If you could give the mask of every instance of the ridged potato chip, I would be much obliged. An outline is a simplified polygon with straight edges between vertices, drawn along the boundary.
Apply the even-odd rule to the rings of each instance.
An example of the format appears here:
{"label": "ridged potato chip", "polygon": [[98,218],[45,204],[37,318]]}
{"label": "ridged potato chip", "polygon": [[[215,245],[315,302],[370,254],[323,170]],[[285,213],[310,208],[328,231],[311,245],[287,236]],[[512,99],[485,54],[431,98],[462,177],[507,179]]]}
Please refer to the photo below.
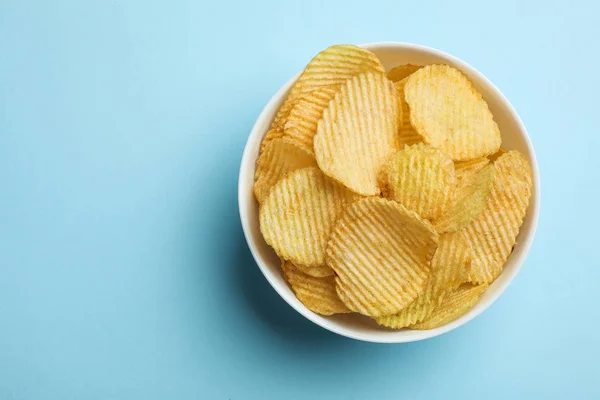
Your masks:
{"label": "ridged potato chip", "polygon": [[424,139],[426,143],[440,149],[454,160],[461,161],[487,156],[496,152],[500,148],[501,139],[499,129],[487,104],[480,94],[466,76],[458,70],[448,65],[428,65],[410,75],[407,79],[404,92],[410,109],[411,124]]}
{"label": "ridged potato chip", "polygon": [[260,151],[259,150],[259,155],[263,152],[266,146],[274,139],[280,138],[283,137],[283,131],[275,129],[269,129],[263,138],[261,142]]}
{"label": "ridged potato chip", "polygon": [[454,232],[463,229],[472,221],[480,215],[486,205],[493,184],[494,176],[494,166],[488,165],[481,170],[471,173],[461,178],[452,193],[450,205],[439,218],[432,222],[439,233]]}
{"label": "ridged potato chip", "polygon": [[380,191],[377,181],[377,173],[387,158],[399,148],[398,135],[398,128],[401,118],[401,109],[399,105],[398,93],[393,85],[384,75],[368,73],[356,76],[346,82],[325,109],[322,118],[319,122],[314,140],[314,146],[317,163],[324,173],[340,182],[357,193],[364,195],[378,195]]}
{"label": "ridged potato chip", "polygon": [[430,263],[438,244],[438,235],[430,223],[396,202],[376,197],[370,197],[353,202],[340,217],[333,230],[326,251],[326,263],[336,274],[336,289],[340,298],[348,308],[368,316],[377,317],[397,313],[416,299],[424,289],[430,273]]}
{"label": "ridged potato chip", "polygon": [[381,169],[378,176],[381,189],[384,197],[394,200],[417,213],[424,218],[432,220],[442,215],[450,203],[453,188],[456,183],[453,161],[439,150],[423,144],[416,144],[407,147],[391,156]]}
{"label": "ridged potato chip", "polygon": [[431,262],[431,274],[424,291],[418,296],[416,300],[397,314],[376,318],[376,323],[391,328],[398,329],[421,322],[429,316],[437,306],[441,304],[447,292],[452,292],[462,283],[468,271],[468,265],[470,254],[470,250],[461,232],[454,232],[439,236],[439,245]]}
{"label": "ridged potato chip", "polygon": [[316,161],[312,153],[298,146],[288,139],[284,138],[277,138],[269,141],[265,146],[257,161],[255,176],[254,191],[255,196],[260,205],[263,202],[273,185],[285,175],[295,170],[312,166],[317,167]]}
{"label": "ridged potato chip", "polygon": [[420,330],[427,330],[436,328],[456,320],[470,310],[479,300],[479,299],[488,286],[487,284],[479,285],[463,284],[454,291],[446,294],[441,305],[435,308],[428,318],[422,322],[410,326],[411,329]]}
{"label": "ridged potato chip", "polygon": [[321,278],[335,275],[332,269],[325,265],[313,267],[307,267],[296,263],[295,267],[304,273],[310,276],[315,277]]}
{"label": "ridged potato chip", "polygon": [[347,313],[351,312],[338,297],[335,287],[335,281],[333,276],[321,278],[311,276],[304,273],[294,265],[288,261],[283,261],[282,266],[284,277],[290,285],[296,296],[308,309],[322,315],[330,315],[340,313]]}
{"label": "ridged potato chip", "polygon": [[287,98],[276,115],[271,127],[283,130],[288,119],[290,113],[297,101],[313,91],[326,87],[334,87],[342,85],[347,80],[362,73],[371,72],[385,74],[385,70],[378,58],[372,52],[353,45],[334,45],[317,54],[309,63],[290,90]]}
{"label": "ridged potato chip", "polygon": [[463,177],[477,172],[481,170],[490,164],[490,160],[486,157],[465,161],[454,162],[456,176],[458,180],[462,179]]}
{"label": "ridged potato chip", "polygon": [[284,130],[285,136],[291,138],[294,142],[314,152],[313,140],[316,133],[318,122],[322,115],[324,110],[335,95],[340,85],[336,87],[326,86],[316,90],[299,99],[290,112]]}
{"label": "ridged potato chip", "polygon": [[274,185],[265,199],[259,211],[260,229],[266,242],[271,245],[278,255],[282,258],[307,267],[317,267],[325,264],[325,248],[335,221],[346,205],[354,200],[356,195],[335,181],[327,177],[317,168],[311,167],[294,171]]}
{"label": "ridged potato chip", "polygon": [[423,67],[419,65],[405,64],[404,65],[400,65],[391,69],[387,74],[387,78],[393,82],[397,82],[404,79],[414,72]]}
{"label": "ridged potato chip", "polygon": [[409,145],[423,142],[423,138],[413,127],[410,121],[410,109],[406,101],[404,93],[404,89],[406,82],[406,78],[402,79],[404,80],[399,81],[394,84],[399,94],[399,98],[401,103],[402,113],[402,123],[400,127],[400,136],[399,140],[401,144],[401,149],[405,145]]}
{"label": "ridged potato chip", "polygon": [[479,216],[465,228],[464,232],[472,252],[472,259],[469,280],[474,283],[491,283],[502,271],[504,264],[511,253],[527,210],[532,191],[532,172],[528,162],[523,155],[516,151],[510,151],[500,156],[493,164],[496,171],[488,202]]}

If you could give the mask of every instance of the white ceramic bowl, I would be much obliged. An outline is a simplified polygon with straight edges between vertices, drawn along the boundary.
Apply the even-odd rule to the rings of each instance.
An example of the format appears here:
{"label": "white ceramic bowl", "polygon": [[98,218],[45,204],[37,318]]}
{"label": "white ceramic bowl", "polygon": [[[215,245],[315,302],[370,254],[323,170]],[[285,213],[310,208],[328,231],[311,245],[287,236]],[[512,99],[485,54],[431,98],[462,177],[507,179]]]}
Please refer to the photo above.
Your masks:
{"label": "white ceramic bowl", "polygon": [[356,314],[348,314],[325,317],[308,310],[295,296],[282,277],[279,259],[274,252],[265,242],[259,230],[258,207],[253,195],[252,189],[255,165],[260,143],[279,107],[283,102],[289,89],[299,74],[290,79],[271,99],[262,111],[251,132],[243,153],[239,177],[239,210],[244,233],[253,257],[268,281],[284,300],[307,319],[328,330],[353,339],[373,342],[392,343],[410,342],[434,337],[450,331],[468,322],[484,311],[503,293],[522,267],[533,240],[538,222],[540,203],[540,192],[539,171],[533,147],[524,125],[511,104],[494,84],[475,69],[459,59],[443,52],[427,47],[405,43],[374,43],[361,45],[377,55],[387,70],[394,66],[407,63],[420,64],[446,63],[460,69],[468,76],[485,98],[502,132],[502,146],[507,149],[519,150],[527,157],[532,167],[534,177],[533,192],[526,218],[517,239],[517,243],[500,276],[486,291],[477,305],[459,319],[436,329],[424,331],[412,330],[392,330],[378,326],[369,318]]}

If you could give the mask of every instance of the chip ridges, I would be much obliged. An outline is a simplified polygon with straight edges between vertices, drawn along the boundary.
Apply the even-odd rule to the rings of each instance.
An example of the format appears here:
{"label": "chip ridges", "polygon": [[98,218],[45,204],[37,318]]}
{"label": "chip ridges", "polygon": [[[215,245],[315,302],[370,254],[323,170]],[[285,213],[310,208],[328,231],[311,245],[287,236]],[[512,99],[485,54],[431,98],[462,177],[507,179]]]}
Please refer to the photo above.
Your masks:
{"label": "chip ridges", "polygon": [[318,165],[326,174],[340,182],[357,193],[364,195],[377,195],[380,191],[377,181],[377,174],[381,166],[390,155],[399,148],[398,135],[398,125],[401,118],[401,110],[398,106],[399,102],[398,93],[391,82],[382,74],[365,73],[348,80],[340,89],[324,111],[322,118],[319,122],[314,140],[314,147]]}
{"label": "chip ridges", "polygon": [[257,161],[255,176],[255,182],[253,188],[256,199],[261,204],[268,194],[273,185],[285,175],[295,170],[312,166],[317,166],[314,154],[298,146],[286,138],[274,138],[267,142]]}
{"label": "chip ridges", "polygon": [[466,76],[458,70],[448,65],[428,65],[410,75],[407,79],[404,92],[410,109],[411,124],[423,138],[425,142],[443,151],[453,159],[459,161],[482,157],[495,153],[499,149],[501,140],[499,129],[487,104],[480,94]]}
{"label": "chip ridges", "polygon": [[341,300],[352,310],[369,316],[376,317],[397,313],[417,298],[424,289],[429,276],[431,259],[438,245],[438,235],[429,222],[396,202],[376,197],[372,197],[359,200],[351,204],[341,216],[336,224],[327,247],[326,263],[336,272],[336,288]]}
{"label": "chip ridges", "polygon": [[401,146],[402,149],[404,145],[410,145],[423,142],[423,138],[413,127],[410,120],[410,109],[405,97],[404,90],[407,78],[401,80],[394,83],[399,95],[400,102],[402,110],[402,122],[399,131],[400,138],[399,139]]}
{"label": "chip ridges", "polygon": [[456,182],[453,163],[451,159],[439,150],[421,143],[409,146],[391,156],[381,169],[378,178],[382,193],[385,197],[396,201],[427,219],[432,220],[442,215],[450,203],[454,186]]}
{"label": "chip ridges", "polygon": [[473,286],[469,284],[463,284],[455,290],[446,294],[441,305],[435,308],[428,318],[422,322],[410,326],[411,329],[420,330],[427,330],[436,328],[456,320],[470,310],[479,300],[479,299],[488,286],[487,284]]}
{"label": "chip ridges", "polygon": [[289,261],[282,261],[282,269],[286,280],[290,285],[296,296],[308,309],[319,314],[326,315],[330,315],[340,313],[347,313],[351,312],[338,297],[335,288],[335,282],[333,276],[319,278],[308,275],[304,273]]}
{"label": "chip ridges", "polygon": [[467,274],[470,251],[461,232],[442,234],[439,238],[439,246],[436,251],[431,262],[431,273],[424,291],[418,296],[416,300],[397,314],[375,318],[378,324],[391,328],[398,329],[421,322],[429,316],[437,306],[441,304],[447,292],[452,292],[462,283]]}
{"label": "chip ridges", "polygon": [[310,93],[298,100],[290,112],[284,130],[285,136],[291,138],[293,141],[306,148],[313,151],[313,140],[316,133],[318,122],[322,115],[324,110],[335,95],[340,86],[325,86]]}
{"label": "chip ridges", "polygon": [[259,211],[260,229],[267,244],[271,245],[280,257],[306,267],[315,267],[322,266],[325,262],[325,248],[332,228],[336,219],[346,204],[351,202],[355,199],[356,195],[338,183],[327,177],[317,168],[312,167],[296,170],[275,184],[264,201]]}
{"label": "chip ridges", "polygon": [[500,274],[506,261],[512,250],[527,210],[532,190],[532,172],[528,162],[523,155],[516,151],[509,151],[498,158],[493,164],[495,171],[495,176],[487,204],[479,216],[465,228],[465,236],[471,248],[473,260],[471,264],[470,281],[474,283],[490,283]]}

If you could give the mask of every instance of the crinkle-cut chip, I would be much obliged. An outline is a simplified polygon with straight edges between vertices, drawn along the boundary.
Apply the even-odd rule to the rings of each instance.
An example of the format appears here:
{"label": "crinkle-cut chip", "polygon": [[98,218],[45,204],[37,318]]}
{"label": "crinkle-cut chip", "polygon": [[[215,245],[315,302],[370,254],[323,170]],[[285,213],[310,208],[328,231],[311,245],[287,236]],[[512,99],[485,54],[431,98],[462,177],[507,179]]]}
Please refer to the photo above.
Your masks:
{"label": "crinkle-cut chip", "polygon": [[294,106],[298,99],[302,97],[297,94],[294,94],[292,89],[290,91],[284,102],[280,107],[273,120],[270,127],[271,130],[275,130],[283,132],[285,124],[287,121],[290,112]]}
{"label": "crinkle-cut chip", "polygon": [[380,191],[377,182],[377,173],[387,158],[399,148],[398,135],[398,125],[401,118],[401,110],[398,105],[398,93],[391,82],[382,74],[367,73],[356,76],[346,82],[325,109],[317,128],[317,133],[314,139],[314,147],[318,165],[325,174],[335,179],[354,191],[363,195],[378,195]]}
{"label": "crinkle-cut chip", "polygon": [[314,156],[312,153],[298,146],[293,142],[286,138],[277,138],[269,141],[264,148],[257,161],[255,174],[254,193],[259,204],[263,204],[262,203],[275,183],[287,174],[298,169],[317,166]]}
{"label": "crinkle-cut chip", "polygon": [[436,307],[440,305],[447,293],[455,290],[463,281],[467,272],[470,253],[461,231],[442,235],[439,238],[439,245],[431,262],[431,274],[424,291],[418,296],[416,300],[397,314],[375,318],[378,324],[391,328],[398,329],[421,322],[429,316]]}
{"label": "crinkle-cut chip", "polygon": [[282,267],[285,278],[290,285],[296,296],[308,309],[319,314],[326,315],[330,315],[340,313],[347,313],[351,312],[338,297],[335,287],[335,281],[333,276],[319,278],[308,275],[304,273],[294,265],[288,261],[283,261]]}
{"label": "crinkle-cut chip", "polygon": [[412,125],[423,137],[424,141],[448,154],[453,160],[460,161],[487,156],[494,153],[499,149],[501,140],[499,129],[487,104],[480,94],[466,76],[458,70],[448,65],[428,65],[410,75],[407,79],[404,92],[410,109],[410,117]]}
{"label": "crinkle-cut chip", "polygon": [[348,308],[368,316],[377,317],[397,313],[416,299],[424,289],[430,273],[430,262],[437,247],[439,238],[431,224],[403,206],[393,201],[376,197],[369,197],[357,201],[348,206],[336,224],[327,247],[326,261],[336,274],[336,287],[338,295]]}
{"label": "crinkle-cut chip", "polygon": [[423,138],[413,127],[410,120],[410,109],[406,101],[404,91],[405,84],[407,79],[395,82],[394,84],[399,94],[399,98],[401,103],[402,113],[402,123],[399,130],[400,139],[401,145],[408,145],[423,142]]}
{"label": "crinkle-cut chip", "polygon": [[463,229],[471,222],[480,215],[487,203],[494,179],[494,166],[488,165],[481,170],[468,174],[459,180],[452,193],[450,205],[439,218],[432,222],[439,233],[454,232]]}
{"label": "crinkle-cut chip", "polygon": [[400,65],[393,68],[387,73],[387,78],[393,82],[397,82],[404,79],[414,72],[423,67],[424,66],[409,64],[403,64],[405,65]]}
{"label": "crinkle-cut chip", "polygon": [[318,122],[322,115],[324,110],[339,89],[339,85],[335,86],[324,86],[310,93],[298,100],[290,112],[284,130],[285,136],[290,138],[295,142],[308,149],[313,151],[313,140],[316,133]]}
{"label": "crinkle-cut chip", "polygon": [[338,183],[324,175],[318,168],[311,167],[297,170],[289,174],[274,185],[260,208],[259,215],[260,229],[266,242],[271,245],[279,256],[296,264],[301,264],[306,267],[317,267],[325,264],[325,248],[335,221],[346,205],[355,199],[356,195]]}
{"label": "crinkle-cut chip", "polygon": [[277,139],[283,137],[283,131],[275,129],[269,129],[265,135],[264,136],[261,142],[259,154],[263,153],[265,148],[272,140]]}
{"label": "crinkle-cut chip", "polygon": [[497,152],[493,154],[488,157],[491,162],[492,160],[492,162],[496,160],[502,155],[508,152],[507,151],[507,150],[501,147]]}
{"label": "crinkle-cut chip", "polygon": [[490,283],[499,276],[508,257],[511,253],[527,210],[532,191],[532,172],[529,164],[523,155],[516,151],[509,151],[498,158],[493,164],[495,169],[494,178],[488,201],[480,215],[466,227],[464,231],[467,241],[471,248],[473,258],[470,271],[470,281],[474,283]]}
{"label": "crinkle-cut chip", "polygon": [[483,169],[488,165],[489,165],[490,161],[486,156],[481,158],[474,159],[472,160],[455,162],[455,172],[458,180],[462,179],[463,177],[477,172]]}
{"label": "crinkle-cut chip", "polygon": [[308,64],[292,88],[291,93],[295,96],[312,92],[323,87],[342,85],[349,79],[360,74],[370,72],[374,73],[385,74],[385,69],[376,55],[365,49],[352,45],[334,45],[317,54]]}
{"label": "crinkle-cut chip", "polygon": [[379,183],[384,197],[394,200],[417,213],[424,218],[432,220],[442,215],[450,203],[453,188],[456,182],[453,163],[451,159],[439,150],[423,144],[417,144],[407,147],[391,156],[381,169],[379,175]]}
{"label": "crinkle-cut chip", "polygon": [[327,265],[323,265],[314,267],[307,267],[300,264],[294,265],[301,271],[306,274],[311,276],[320,278],[324,277],[333,276],[334,274],[333,270],[329,267]]}
{"label": "crinkle-cut chip", "polygon": [[487,284],[478,285],[464,284],[453,291],[446,294],[441,305],[435,308],[433,312],[422,322],[409,326],[411,329],[420,330],[427,330],[437,328],[453,321],[465,314],[478,302],[481,296],[488,286]]}

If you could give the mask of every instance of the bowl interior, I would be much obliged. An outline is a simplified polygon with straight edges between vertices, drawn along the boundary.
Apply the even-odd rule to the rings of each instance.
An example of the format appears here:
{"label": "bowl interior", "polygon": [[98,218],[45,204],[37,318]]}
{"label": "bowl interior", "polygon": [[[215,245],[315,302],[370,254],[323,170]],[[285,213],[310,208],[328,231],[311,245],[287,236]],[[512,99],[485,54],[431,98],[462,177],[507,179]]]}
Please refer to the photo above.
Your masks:
{"label": "bowl interior", "polygon": [[296,76],[286,83],[275,95],[261,113],[249,137],[242,160],[239,181],[239,198],[240,214],[245,235],[254,258],[267,279],[276,290],[293,308],[312,321],[325,328],[342,335],[356,339],[377,342],[407,342],[429,338],[449,331],[467,322],[482,312],[496,300],[516,275],[522,264],[531,245],[537,224],[539,209],[539,175],[534,152],[524,126],[512,106],[496,87],[476,70],[454,57],[439,51],[416,45],[397,43],[383,43],[362,45],[377,55],[387,70],[397,65],[408,63],[421,64],[446,63],[458,68],[468,76],[486,100],[499,126],[502,136],[502,147],[511,150],[519,150],[528,158],[534,173],[534,182],[533,193],[527,215],[521,229],[513,252],[509,258],[501,275],[487,290],[477,305],[460,318],[444,326],[428,331],[392,330],[378,326],[369,318],[356,314],[349,314],[326,317],[313,313],[298,301],[282,276],[279,260],[275,253],[265,242],[260,232],[258,220],[258,206],[253,196],[252,190],[255,162],[261,141]]}

